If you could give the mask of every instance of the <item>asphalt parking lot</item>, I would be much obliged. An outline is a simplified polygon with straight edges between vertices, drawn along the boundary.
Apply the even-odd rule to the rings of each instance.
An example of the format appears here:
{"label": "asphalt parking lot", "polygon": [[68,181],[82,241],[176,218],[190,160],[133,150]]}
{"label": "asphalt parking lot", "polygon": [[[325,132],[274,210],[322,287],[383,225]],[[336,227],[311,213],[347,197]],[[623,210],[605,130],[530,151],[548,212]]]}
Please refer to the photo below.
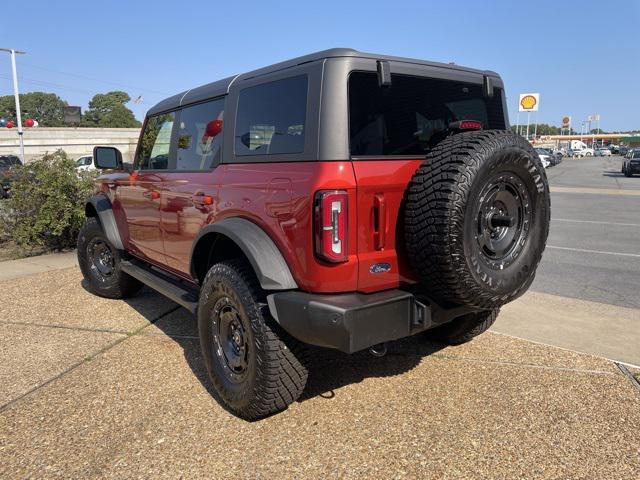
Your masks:
{"label": "asphalt parking lot", "polygon": [[0,478],[640,478],[640,389],[612,360],[519,339],[512,335],[626,361],[638,354],[640,321],[632,280],[640,278],[640,253],[632,238],[640,232],[632,211],[609,212],[621,200],[631,207],[640,204],[640,179],[603,175],[617,166],[616,159],[569,160],[550,170],[553,218],[549,246],[531,292],[504,308],[494,330],[461,347],[445,347],[420,336],[393,343],[387,356],[379,359],[364,353],[348,356],[322,349],[314,352],[310,380],[301,400],[282,413],[251,424],[233,417],[218,405],[202,366],[194,319],[184,310],[147,289],[136,298],[121,302],[95,297],[84,290],[78,268],[56,269],[0,282]]}
{"label": "asphalt parking lot", "polygon": [[587,352],[630,363],[640,366],[640,176],[627,178],[620,172],[621,156],[566,159],[559,165],[547,170],[552,194],[552,217],[550,233],[543,259],[529,293],[504,309],[493,330],[533,340]]}
{"label": "asphalt parking lot", "polygon": [[625,307],[640,308],[639,280],[640,274],[640,176],[627,178],[620,172],[621,156],[570,159],[548,170],[548,176],[552,191],[552,225],[545,258],[533,288],[538,291]]}

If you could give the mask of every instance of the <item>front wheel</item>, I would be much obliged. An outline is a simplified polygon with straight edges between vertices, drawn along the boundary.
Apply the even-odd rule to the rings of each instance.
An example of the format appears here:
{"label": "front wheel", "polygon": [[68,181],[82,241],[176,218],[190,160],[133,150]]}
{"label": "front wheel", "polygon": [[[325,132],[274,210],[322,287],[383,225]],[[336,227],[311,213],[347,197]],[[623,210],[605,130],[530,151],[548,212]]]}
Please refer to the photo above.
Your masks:
{"label": "front wheel", "polygon": [[94,217],[89,217],[80,231],[77,244],[77,251],[79,266],[90,290],[99,296],[116,299],[131,297],[140,290],[143,284],[120,269],[121,256],[120,252],[114,248],[106,237],[98,220]]}
{"label": "front wheel", "polygon": [[268,315],[265,299],[251,266],[244,260],[237,259],[218,263],[210,269],[202,285],[198,308],[198,322],[200,342],[204,360],[210,379],[224,406],[240,417],[250,420],[258,419],[285,409],[299,397],[306,385],[307,371],[301,359],[304,347],[282,332],[277,332],[277,328]]}

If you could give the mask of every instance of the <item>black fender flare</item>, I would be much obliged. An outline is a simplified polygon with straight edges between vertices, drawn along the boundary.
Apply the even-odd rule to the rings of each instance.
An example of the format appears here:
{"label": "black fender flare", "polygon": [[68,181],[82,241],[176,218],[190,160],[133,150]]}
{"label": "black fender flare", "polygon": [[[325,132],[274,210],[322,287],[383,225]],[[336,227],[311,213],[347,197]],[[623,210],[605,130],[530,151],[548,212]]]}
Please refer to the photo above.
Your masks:
{"label": "black fender flare", "polygon": [[262,288],[266,290],[282,290],[297,289],[298,287],[281,252],[264,230],[256,224],[243,218],[234,217],[222,220],[203,228],[193,242],[191,253],[191,274],[195,279],[195,266],[193,262],[193,255],[200,240],[207,234],[214,233],[224,235],[234,242],[240,248],[251,264]]}
{"label": "black fender flare", "polygon": [[109,241],[116,249],[124,250],[122,239],[120,235],[110,199],[104,194],[100,193],[93,196],[87,201],[86,207],[87,215],[89,210],[89,205],[91,205],[96,212],[103,230]]}

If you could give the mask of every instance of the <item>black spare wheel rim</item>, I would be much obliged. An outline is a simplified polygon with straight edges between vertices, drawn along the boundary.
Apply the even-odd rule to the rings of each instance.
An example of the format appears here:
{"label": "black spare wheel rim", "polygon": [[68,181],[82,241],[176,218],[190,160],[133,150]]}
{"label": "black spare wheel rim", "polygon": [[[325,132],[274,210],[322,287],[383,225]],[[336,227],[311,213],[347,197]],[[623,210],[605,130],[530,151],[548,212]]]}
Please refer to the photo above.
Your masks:
{"label": "black spare wheel rim", "polygon": [[240,383],[245,379],[248,369],[249,339],[239,311],[233,301],[228,296],[224,296],[216,302],[212,311],[212,330],[214,350],[224,371],[227,378],[234,383]]}
{"label": "black spare wheel rim", "polygon": [[87,253],[90,263],[90,270],[93,276],[98,280],[102,282],[108,281],[115,274],[115,259],[111,248],[102,238],[93,238],[87,246]]}
{"label": "black spare wheel rim", "polygon": [[532,214],[528,191],[523,181],[518,175],[508,172],[502,172],[490,178],[480,193],[474,217],[476,221],[476,227],[475,238],[481,257],[487,265],[496,270],[501,270],[509,266],[521,253],[526,243],[531,222]]}

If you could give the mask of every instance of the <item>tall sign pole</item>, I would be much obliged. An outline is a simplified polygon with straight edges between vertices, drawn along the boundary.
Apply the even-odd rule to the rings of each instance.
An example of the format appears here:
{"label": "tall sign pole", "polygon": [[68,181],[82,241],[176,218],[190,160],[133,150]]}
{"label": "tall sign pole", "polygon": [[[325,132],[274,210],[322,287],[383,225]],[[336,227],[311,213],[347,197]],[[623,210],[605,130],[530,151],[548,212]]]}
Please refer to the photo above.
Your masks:
{"label": "tall sign pole", "polygon": [[20,159],[23,165],[25,163],[24,148],[23,133],[21,117],[21,112],[19,98],[19,94],[17,74],[15,54],[24,54],[25,52],[14,50],[16,49],[10,49],[0,48],[0,51],[5,51],[10,53],[11,58],[12,72],[14,96],[15,100],[17,126],[19,139],[20,153]]}

